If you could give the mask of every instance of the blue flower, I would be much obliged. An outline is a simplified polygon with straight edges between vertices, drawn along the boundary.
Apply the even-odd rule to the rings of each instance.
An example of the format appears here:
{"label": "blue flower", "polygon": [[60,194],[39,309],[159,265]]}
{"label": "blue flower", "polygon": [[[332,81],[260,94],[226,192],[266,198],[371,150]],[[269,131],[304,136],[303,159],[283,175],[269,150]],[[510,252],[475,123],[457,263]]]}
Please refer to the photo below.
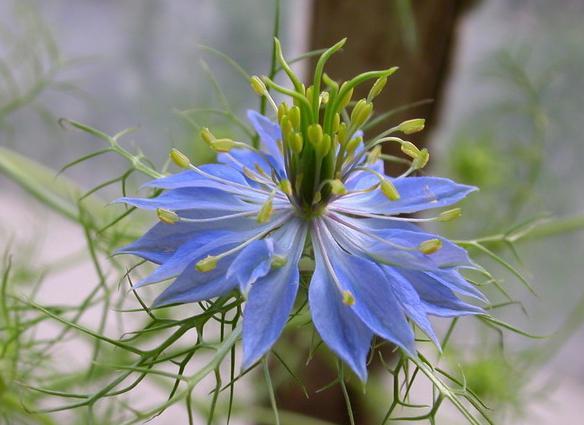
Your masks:
{"label": "blue flower", "polygon": [[[476,189],[447,179],[410,175],[425,165],[428,153],[399,138],[386,136],[364,143],[359,128],[364,122],[358,101],[348,121],[343,123],[326,108],[343,94],[333,87],[327,104],[320,104],[315,108],[280,105],[276,110],[279,124],[251,110],[247,116],[261,139],[259,150],[228,139],[218,139],[205,129],[202,138],[218,152],[218,163],[197,166],[178,160],[188,170],[149,182],[145,187],[165,189],[157,198],[121,198],[122,202],[141,208],[158,211],[161,221],[139,239],[118,252],[136,255],[159,265],[155,271],[134,286],[139,287],[172,280],[154,301],[153,307],[195,302],[225,295],[237,289],[246,299],[243,317],[243,368],[251,366],[269,350],[279,337],[291,314],[300,285],[299,262],[303,256],[312,256],[315,266],[308,288],[308,301],[313,323],[325,344],[363,380],[367,378],[366,359],[375,335],[393,343],[409,356],[417,356],[412,323],[439,345],[428,316],[453,317],[483,313],[482,309],[459,299],[458,294],[484,301],[483,295],[460,274],[461,269],[476,267],[463,249],[444,238],[424,231],[415,222],[448,219],[458,214],[458,210],[449,210],[431,218],[410,218],[403,215],[453,205]],[[397,177],[385,176],[375,145],[398,138],[403,151],[413,159],[409,171]],[[393,131],[412,132],[411,121]],[[316,120],[325,105],[322,125]],[[337,102],[336,108],[344,108],[349,103]],[[276,84],[264,79],[274,89]]]}

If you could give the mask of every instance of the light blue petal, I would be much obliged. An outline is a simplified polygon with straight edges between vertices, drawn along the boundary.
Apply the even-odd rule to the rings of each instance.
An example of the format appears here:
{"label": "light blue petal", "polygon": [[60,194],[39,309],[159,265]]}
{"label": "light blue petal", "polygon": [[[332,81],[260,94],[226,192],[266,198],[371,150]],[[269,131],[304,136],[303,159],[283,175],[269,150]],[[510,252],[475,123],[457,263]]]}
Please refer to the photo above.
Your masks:
{"label": "light blue petal", "polygon": [[401,271],[402,275],[411,283],[424,303],[428,314],[443,317],[455,317],[467,315],[484,314],[484,310],[480,308],[464,302],[455,296],[453,291],[443,285],[427,274],[422,272],[406,271]]}
{"label": "light blue petal", "polygon": [[459,294],[468,296],[484,302],[488,302],[488,300],[485,296],[479,289],[469,282],[456,270],[452,269],[453,270],[444,270],[432,272],[428,272],[427,274],[438,282],[451,290],[459,293]]}
{"label": "light blue petal", "polygon": [[140,208],[154,210],[158,208],[174,210],[174,211],[199,209],[200,210],[217,210],[224,211],[226,214],[245,211],[250,211],[258,208],[257,204],[246,202],[235,196],[222,190],[211,188],[181,188],[167,191],[155,198],[135,198],[125,197],[114,201],[128,204]]}
{"label": "light blue petal", "polygon": [[[329,273],[334,273],[337,285],[353,294],[355,301],[350,307],[370,330],[381,337],[398,345],[411,356],[416,357],[416,352],[413,332],[395,295],[390,282],[377,264],[364,258],[350,254],[340,248],[335,241],[323,231],[320,234],[323,245],[332,267]],[[323,254],[320,247],[315,258],[317,262],[324,262]]]}
{"label": "light blue petal", "polygon": [[416,212],[429,209],[449,206],[461,200],[470,193],[478,189],[476,187],[458,184],[446,178],[430,177],[407,177],[393,180],[395,186],[400,195],[400,200],[391,201],[378,189],[368,193],[353,195],[347,195],[334,201],[331,205],[337,207],[350,210],[356,213],[360,212],[392,215]]}
{"label": "light blue petal", "polygon": [[306,236],[306,224],[297,219],[284,226],[273,235],[276,255],[285,256],[288,260],[284,266],[273,271],[253,284],[250,291],[244,312],[243,327],[243,369],[248,368],[269,350],[279,337],[287,321],[295,300],[299,284],[298,262],[302,253]]}
{"label": "light blue petal", "polygon": [[168,286],[154,301],[152,307],[155,308],[176,304],[192,303],[225,295],[236,287],[236,282],[225,278],[225,274],[230,262],[230,258],[226,258],[218,263],[217,268],[209,272],[198,272],[195,268],[196,261],[190,263],[178,277],[175,281]]}
{"label": "light blue petal", "polygon": [[273,243],[271,239],[262,239],[254,241],[242,250],[236,257],[229,268],[226,275],[226,279],[230,280],[234,280],[239,284],[240,290],[243,294],[247,294],[249,287],[261,277],[266,275],[270,271],[273,251]]}
{"label": "light blue petal", "polygon": [[[181,172],[147,182],[143,187],[159,188],[164,189],[173,189],[189,187],[202,187],[229,188],[227,184],[217,181],[192,170],[187,170]],[[203,171],[211,175],[230,182],[236,183],[240,185],[249,186],[245,176],[238,170],[230,166],[222,164],[206,164],[199,167]]]}
{"label": "light blue petal", "polygon": [[426,308],[424,303],[420,298],[417,292],[405,277],[400,274],[399,269],[383,266],[383,270],[388,279],[391,284],[393,291],[406,314],[434,343],[440,349],[440,343],[427,316]]}
{"label": "light blue petal", "polygon": [[283,167],[283,157],[277,142],[282,139],[281,132],[279,125],[273,122],[264,116],[253,110],[247,110],[247,116],[260,138],[262,150],[266,152],[270,155]]}
{"label": "light blue petal", "polygon": [[337,356],[347,363],[362,381],[367,381],[367,371],[366,362],[373,334],[352,309],[343,303],[341,295],[333,282],[322,261],[317,260],[316,268],[309,286],[309,302],[313,324],[324,342]]}
{"label": "light blue petal", "polygon": [[227,153],[221,153],[217,155],[217,160],[222,163],[226,164],[243,171],[243,167],[253,170],[259,167],[268,175],[270,176],[275,172],[279,178],[285,178],[286,172],[282,163],[266,152],[260,153],[262,154],[246,149],[234,149]]}

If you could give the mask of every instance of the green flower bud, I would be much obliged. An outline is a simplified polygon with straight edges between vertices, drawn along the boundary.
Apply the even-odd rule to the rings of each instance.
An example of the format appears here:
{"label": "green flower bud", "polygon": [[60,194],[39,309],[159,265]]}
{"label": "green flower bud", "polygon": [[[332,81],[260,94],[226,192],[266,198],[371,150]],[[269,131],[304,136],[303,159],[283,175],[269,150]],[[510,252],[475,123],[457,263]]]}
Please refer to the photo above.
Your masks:
{"label": "green flower bud", "polygon": [[365,99],[360,99],[357,103],[353,109],[351,115],[351,124],[354,129],[360,128],[369,118],[371,114],[373,109],[373,105]]}
{"label": "green flower bud", "polygon": [[178,222],[180,220],[178,215],[174,212],[170,210],[159,208],[156,211],[158,217],[161,222],[168,224],[174,224]]}
{"label": "green flower bud", "polygon": [[278,105],[277,118],[278,116],[278,122],[281,122],[284,116],[287,115],[288,111],[288,107],[286,103],[284,102],[283,102]]}
{"label": "green flower bud", "polygon": [[379,95],[384,88],[387,82],[387,77],[382,77],[378,79],[377,79],[371,89],[368,95],[367,99],[370,101],[372,100]]}
{"label": "green flower bud", "polygon": [[294,129],[299,129],[301,124],[301,116],[300,109],[298,106],[294,106],[289,110],[288,115],[289,119]]}
{"label": "green flower bud", "polygon": [[267,93],[267,89],[264,82],[257,76],[255,75],[250,78],[250,85],[254,92],[259,95],[262,96],[266,94]]}
{"label": "green flower bud", "polygon": [[301,133],[294,133],[291,137],[289,141],[290,145],[290,147],[294,153],[299,153],[302,151],[303,147],[303,138]]}
{"label": "green flower bud", "polygon": [[[349,104],[353,95],[353,88],[351,88],[341,99],[339,103],[339,110],[342,110],[346,108]],[[346,82],[341,85],[341,87],[339,91],[342,91],[345,86],[347,83]]]}
{"label": "green flower bud", "polygon": [[402,122],[397,129],[405,134],[411,134],[419,132],[423,130],[425,126],[425,119],[419,118],[417,119],[413,119]]}
{"label": "green flower bud", "polygon": [[169,156],[170,158],[178,167],[183,168],[188,168],[191,164],[191,163],[187,156],[178,150],[174,148],[170,150]]}
{"label": "green flower bud", "polygon": [[392,182],[388,180],[384,179],[380,182],[380,188],[383,194],[391,201],[395,201],[400,199],[400,196],[397,190]]}
{"label": "green flower bud", "polygon": [[197,271],[202,272],[207,272],[211,271],[215,269],[217,265],[218,259],[216,256],[207,256],[207,257],[203,259],[196,263],[195,267]]}
{"label": "green flower bud", "polygon": [[462,212],[461,208],[455,208],[445,211],[441,212],[438,218],[439,223],[440,222],[448,222],[458,218],[462,216]]}
{"label": "green flower bud", "polygon": [[419,244],[418,249],[418,250],[424,254],[429,255],[434,253],[441,249],[442,245],[442,241],[439,239],[429,239]]}
{"label": "green flower bud", "polygon": [[323,138],[323,131],[322,127],[318,124],[313,124],[308,127],[307,133],[309,141],[315,146],[319,145],[321,142]]}

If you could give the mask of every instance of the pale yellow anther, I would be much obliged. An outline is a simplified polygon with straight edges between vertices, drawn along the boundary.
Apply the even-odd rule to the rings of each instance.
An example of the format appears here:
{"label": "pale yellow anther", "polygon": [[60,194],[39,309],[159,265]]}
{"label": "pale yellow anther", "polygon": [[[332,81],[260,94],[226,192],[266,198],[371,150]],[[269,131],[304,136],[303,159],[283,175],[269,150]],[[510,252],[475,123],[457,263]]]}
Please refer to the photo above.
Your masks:
{"label": "pale yellow anther", "polygon": [[187,156],[178,150],[174,148],[170,150],[169,156],[172,161],[176,165],[181,168],[188,168],[191,164],[191,162]]}
{"label": "pale yellow anther", "polygon": [[270,197],[261,207],[256,218],[258,223],[265,223],[269,221],[271,217],[273,210],[273,204],[272,197]]}
{"label": "pale yellow anther", "polygon": [[203,141],[208,145],[210,146],[212,142],[216,139],[214,135],[212,134],[208,128],[202,128],[200,132],[200,136]]}
{"label": "pale yellow anther", "polygon": [[413,159],[417,158],[420,153],[420,150],[412,143],[408,141],[405,141],[401,143],[401,151],[408,156]]}
{"label": "pale yellow anther", "polygon": [[332,130],[333,132],[337,132],[339,129],[340,124],[340,120],[341,118],[339,113],[335,113],[333,117]]}
{"label": "pale yellow anther", "polygon": [[275,255],[272,259],[271,266],[272,268],[277,269],[282,267],[286,265],[287,264],[287,260],[285,257],[277,255]]}
{"label": "pale yellow anther", "polygon": [[436,252],[440,249],[442,248],[442,241],[439,239],[429,239],[419,244],[418,249],[418,250],[424,254],[428,255],[432,254]]}
{"label": "pale yellow anther", "polygon": [[328,102],[330,97],[329,92],[325,91],[320,94],[320,99],[319,97],[320,102],[322,105],[326,105]]}
{"label": "pale yellow anther", "polygon": [[380,188],[383,194],[391,201],[395,201],[400,199],[400,197],[399,193],[394,185],[391,181],[384,179],[380,182]]}
{"label": "pale yellow anther", "polygon": [[211,271],[215,269],[217,265],[218,259],[216,256],[207,256],[207,257],[197,262],[195,266],[196,270],[200,272],[207,272]]}
{"label": "pale yellow anther", "polygon": [[412,166],[416,169],[421,169],[425,167],[429,160],[430,154],[429,156],[429,151],[425,148],[423,148],[419,153],[417,157],[413,160]]}
{"label": "pale yellow anther", "polygon": [[331,193],[335,195],[343,195],[347,193],[347,190],[345,186],[340,179],[333,179],[335,180],[331,180],[328,182],[331,188]]}
{"label": "pale yellow anther", "polygon": [[351,292],[347,290],[343,290],[342,293],[342,300],[343,304],[350,306],[354,305],[356,301],[354,296]]}
{"label": "pale yellow anther", "polygon": [[418,119],[413,119],[402,122],[397,129],[405,134],[411,134],[419,132],[423,130],[425,126],[425,119],[417,118]]}
{"label": "pale yellow anther", "polygon": [[291,196],[292,196],[292,187],[291,183],[288,179],[284,179],[282,180],[281,180],[278,186],[286,195]]}
{"label": "pale yellow anther", "polygon": [[156,211],[158,217],[161,222],[168,224],[173,224],[177,223],[180,219],[178,215],[174,212],[170,210],[159,208]]}
{"label": "pale yellow anther", "polygon": [[259,95],[262,96],[266,94],[267,93],[267,89],[264,83],[260,77],[253,75],[250,79],[250,85],[254,92]]}
{"label": "pale yellow anther", "polygon": [[462,216],[462,212],[461,208],[455,208],[445,211],[443,211],[439,216],[437,220],[441,222],[446,222],[451,221],[458,218]]}
{"label": "pale yellow anther", "polygon": [[373,104],[369,102],[365,99],[360,99],[357,103],[353,109],[350,117],[352,128],[356,129],[360,128],[369,118],[373,110]]}
{"label": "pale yellow anther", "polygon": [[222,138],[220,139],[216,139],[211,142],[210,146],[214,151],[223,153],[228,152],[233,149],[237,147],[241,147],[242,143],[226,138]]}

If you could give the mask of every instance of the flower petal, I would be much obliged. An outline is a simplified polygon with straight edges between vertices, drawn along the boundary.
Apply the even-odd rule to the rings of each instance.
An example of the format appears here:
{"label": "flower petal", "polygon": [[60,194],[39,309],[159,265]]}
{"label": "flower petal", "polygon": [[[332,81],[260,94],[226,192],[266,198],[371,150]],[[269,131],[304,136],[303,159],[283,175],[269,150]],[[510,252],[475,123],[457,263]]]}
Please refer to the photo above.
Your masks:
{"label": "flower petal", "polygon": [[421,299],[425,304],[427,313],[433,315],[443,317],[455,317],[467,315],[481,314],[485,314],[484,310],[480,308],[464,302],[457,297],[453,291],[443,285],[431,276],[423,272],[409,271],[401,271],[402,275],[408,279],[417,292]]}
{"label": "flower petal", "polygon": [[225,181],[225,183],[220,182],[199,173],[193,170],[188,170],[157,179],[151,180],[141,187],[146,187],[166,189],[173,189],[189,187],[204,187],[227,188],[229,182],[240,185],[249,186],[245,176],[238,170],[230,166],[222,164],[206,164],[199,167],[202,171]]}
{"label": "flower petal", "polygon": [[354,311],[342,302],[341,295],[332,280],[322,261],[318,261],[309,288],[309,301],[312,319],[314,325],[326,345],[354,371],[362,381],[366,381],[367,377],[366,359],[369,351],[373,334],[355,313]]}
{"label": "flower petal", "polygon": [[[350,291],[354,297],[354,302],[350,307],[365,324],[376,334],[396,344],[412,357],[416,356],[413,332],[393,291],[392,286],[378,264],[364,258],[350,254],[340,248],[324,227],[319,226],[321,230],[317,232],[316,237],[320,239],[322,246],[315,250],[317,262],[329,263],[328,271],[337,286],[344,290]],[[367,276],[364,282],[363,276]]]}
{"label": "flower petal", "polygon": [[236,257],[227,271],[226,279],[230,280],[234,280],[239,284],[240,290],[243,294],[247,294],[250,286],[259,278],[264,276],[270,271],[273,251],[274,249],[272,239],[262,239],[254,241],[242,250]]}
{"label": "flower petal", "polygon": [[248,110],[247,115],[248,119],[252,124],[260,138],[262,150],[270,154],[283,169],[283,158],[282,153],[278,145],[278,141],[282,138],[279,125],[273,122],[266,117],[253,110]]}
{"label": "flower petal", "polygon": [[407,213],[412,213],[429,209],[448,206],[461,200],[470,193],[478,189],[476,187],[458,184],[446,178],[430,177],[407,177],[392,180],[400,196],[399,200],[391,201],[378,189],[371,192],[359,194],[349,194],[334,201],[331,206],[344,209],[356,214],[361,213],[393,215]]}
{"label": "flower petal", "polygon": [[283,227],[273,235],[275,255],[287,256],[288,260],[284,266],[273,271],[252,284],[244,311],[243,326],[243,369],[248,368],[270,349],[280,335],[287,321],[295,300],[299,284],[298,262],[302,253],[306,236],[306,224],[298,220],[294,220]]}

